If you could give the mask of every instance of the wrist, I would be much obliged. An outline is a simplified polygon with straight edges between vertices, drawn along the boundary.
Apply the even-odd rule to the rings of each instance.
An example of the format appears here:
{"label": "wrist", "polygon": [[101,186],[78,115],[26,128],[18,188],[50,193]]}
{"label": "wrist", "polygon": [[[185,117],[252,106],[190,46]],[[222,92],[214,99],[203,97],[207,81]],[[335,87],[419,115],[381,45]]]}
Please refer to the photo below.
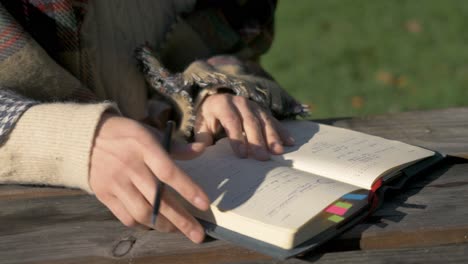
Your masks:
{"label": "wrist", "polygon": [[15,158],[6,164],[6,170],[14,172],[14,177],[6,180],[16,183],[45,184],[64,186],[83,189],[90,192],[88,180],[89,172],[90,153],[97,126],[103,113],[112,107],[110,103],[94,104],[55,103],[37,105],[32,107],[24,113],[11,133],[9,138],[3,146],[0,155],[6,155]]}

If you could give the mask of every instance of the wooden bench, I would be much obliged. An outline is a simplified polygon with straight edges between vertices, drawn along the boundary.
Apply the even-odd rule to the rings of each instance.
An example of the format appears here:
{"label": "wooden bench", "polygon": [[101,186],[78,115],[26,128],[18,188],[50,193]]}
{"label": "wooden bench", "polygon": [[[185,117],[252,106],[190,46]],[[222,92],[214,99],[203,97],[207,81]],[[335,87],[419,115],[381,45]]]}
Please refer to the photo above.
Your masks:
{"label": "wooden bench", "polygon": [[324,263],[414,263],[453,262],[468,263],[468,174],[468,162],[461,158],[468,158],[468,107],[441,110],[412,112],[361,118],[320,120],[324,122],[425,147],[455,156],[448,159],[431,172],[414,180],[400,193],[388,193],[385,204],[366,221],[327,243],[317,250],[296,259],[278,261],[252,251],[221,241],[214,240],[198,245],[192,243],[179,234],[162,234],[155,231],[141,230],[127,228],[118,222],[109,211],[94,198],[80,191],[60,188],[44,188],[10,185],[0,185],[0,263],[199,263],[301,263],[305,262]]}

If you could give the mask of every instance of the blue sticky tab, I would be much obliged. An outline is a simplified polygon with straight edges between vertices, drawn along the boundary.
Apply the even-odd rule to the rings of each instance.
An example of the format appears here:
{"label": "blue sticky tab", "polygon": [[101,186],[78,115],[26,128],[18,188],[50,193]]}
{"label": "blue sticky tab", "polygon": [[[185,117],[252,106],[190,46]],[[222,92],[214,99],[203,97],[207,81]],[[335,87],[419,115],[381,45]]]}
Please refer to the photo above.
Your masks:
{"label": "blue sticky tab", "polygon": [[343,199],[352,200],[362,200],[368,197],[366,196],[368,195],[363,194],[347,194],[342,197]]}

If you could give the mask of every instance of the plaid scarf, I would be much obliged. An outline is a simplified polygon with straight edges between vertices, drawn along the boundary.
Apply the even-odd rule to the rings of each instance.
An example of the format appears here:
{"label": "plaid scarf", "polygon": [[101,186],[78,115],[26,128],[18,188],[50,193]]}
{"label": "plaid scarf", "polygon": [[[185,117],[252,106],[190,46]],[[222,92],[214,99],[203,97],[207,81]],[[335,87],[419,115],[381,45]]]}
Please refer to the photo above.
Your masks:
{"label": "plaid scarf", "polygon": [[[4,141],[9,132],[21,115],[25,111],[31,106],[39,102],[28,97],[42,93],[38,91],[30,91],[27,98],[17,93],[19,91],[24,91],[30,88],[35,88],[39,85],[49,86],[51,83],[33,84],[34,80],[24,80],[21,75],[12,73],[21,73],[22,68],[29,68],[22,63],[15,63],[8,59],[23,50],[34,50],[39,52],[39,57],[34,59],[31,63],[42,62],[38,65],[29,65],[33,67],[43,67],[48,65],[52,68],[58,68],[47,55],[40,56],[40,52],[44,49],[50,57],[59,63],[63,62],[61,54],[65,52],[75,51],[75,55],[79,54],[79,27],[83,17],[86,0],[81,1],[77,0],[20,0],[16,1],[0,0],[0,143]],[[59,79],[71,78],[64,69]],[[44,99],[50,95],[37,96],[39,100]],[[53,94],[49,99],[62,99]],[[51,78],[42,78],[46,81]]]}
{"label": "plaid scarf", "polygon": [[46,50],[49,55],[56,59],[59,57],[56,55],[66,51],[76,51],[80,49],[79,32],[79,28],[84,16],[87,0],[20,0],[16,1],[2,0],[0,2],[3,6],[0,10],[1,17],[0,28],[2,42],[7,40],[2,47],[4,50],[0,51],[0,58],[4,59],[13,54],[25,45],[29,38],[25,31]]}
{"label": "plaid scarf", "polygon": [[[59,94],[51,94],[42,88],[53,86],[49,80],[58,79],[57,85],[67,80],[71,82],[79,80],[83,83],[87,84],[86,64],[81,51],[80,28],[86,12],[87,0],[0,0],[0,142],[5,139],[7,135],[23,112],[36,103],[34,99],[45,100],[64,100],[77,97],[92,98],[89,92],[77,87],[72,91],[64,91]],[[182,18],[197,32],[207,45],[211,55],[224,53],[237,54],[239,58],[255,60],[270,47],[273,36],[273,15],[277,4],[277,0],[229,0],[223,1],[199,0],[190,14],[181,14]],[[23,81],[21,74],[12,77],[8,72],[21,72],[24,68],[50,75]],[[31,65],[11,62],[10,58],[21,51],[36,57],[31,61]],[[37,83],[36,80],[45,80],[44,83]],[[14,92],[19,92],[27,97],[20,96]],[[56,87],[55,91],[58,91],[64,87]],[[62,68],[57,68],[57,62]]]}

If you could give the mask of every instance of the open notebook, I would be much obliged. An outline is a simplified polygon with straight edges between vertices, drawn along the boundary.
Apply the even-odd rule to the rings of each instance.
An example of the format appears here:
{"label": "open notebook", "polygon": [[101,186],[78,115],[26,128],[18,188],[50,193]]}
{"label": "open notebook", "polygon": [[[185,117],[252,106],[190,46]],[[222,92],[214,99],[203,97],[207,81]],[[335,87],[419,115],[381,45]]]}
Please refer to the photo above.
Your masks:
{"label": "open notebook", "polygon": [[[202,156],[194,160],[177,162],[206,192],[212,201],[211,208],[208,212],[200,212],[187,204],[188,209],[207,226],[209,234],[245,245],[277,257],[285,257],[296,254],[309,248],[304,246],[308,240],[318,244],[340,233],[340,229],[346,227],[345,223],[351,223],[353,219],[369,210],[371,198],[380,185],[384,185],[402,176],[401,170],[419,161],[437,156],[435,152],[411,145],[345,129],[329,126],[307,121],[291,121],[283,123],[296,140],[295,146],[287,148],[285,154],[272,157],[270,161],[258,161],[251,159],[238,159],[232,151],[228,139],[223,139],[207,149]],[[293,250],[302,246],[301,250]]]}

